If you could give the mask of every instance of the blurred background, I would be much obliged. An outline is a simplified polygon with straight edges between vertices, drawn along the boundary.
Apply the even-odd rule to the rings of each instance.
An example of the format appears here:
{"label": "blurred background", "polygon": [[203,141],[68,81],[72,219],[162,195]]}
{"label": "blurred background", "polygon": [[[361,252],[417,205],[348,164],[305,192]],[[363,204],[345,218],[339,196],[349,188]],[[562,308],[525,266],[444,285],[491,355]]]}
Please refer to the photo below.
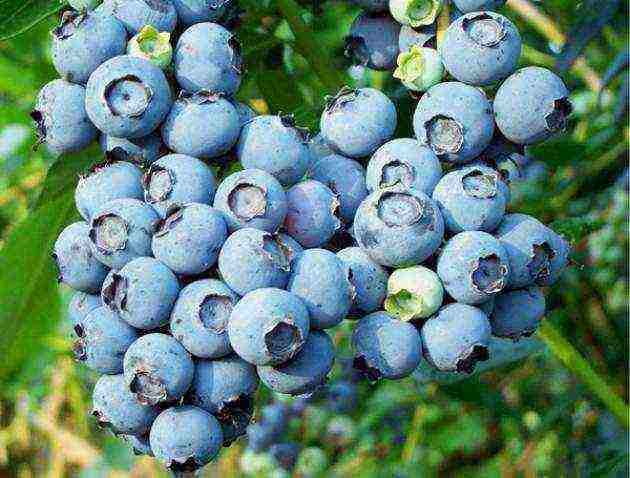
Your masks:
{"label": "blurred background", "polygon": [[[511,209],[532,214],[566,235],[574,246],[573,265],[548,295],[549,314],[528,355],[452,384],[422,373],[396,383],[356,384],[346,362],[348,330],[341,326],[335,335],[341,351],[329,389],[307,401],[280,402],[266,390],[260,391],[257,401],[284,408],[287,421],[274,441],[294,447],[272,447],[271,452],[247,450],[247,439],[230,446],[200,476],[317,477],[321,476],[402,477],[433,476],[628,476],[628,205],[628,5],[627,1],[510,0],[502,12],[518,25],[526,45],[522,64],[553,67],[568,84],[575,109],[567,135],[527,151],[533,159],[526,172],[528,181],[518,186]],[[54,159],[42,148],[34,152],[35,132],[28,115],[40,87],[56,76],[50,60],[50,31],[57,22],[53,15],[18,37],[0,43],[0,384],[0,477],[122,477],[167,476],[149,457],[135,457],[128,446],[98,429],[89,415],[94,375],[72,362],[70,329],[64,318],[70,291],[58,286],[48,252],[59,230],[78,217],[73,207],[73,189],[78,173],[101,156],[97,147],[79,157]],[[343,38],[360,10],[346,1],[294,2],[290,0],[241,0],[243,15],[237,30],[245,50],[249,70],[239,96],[259,112],[295,112],[298,123],[315,131],[325,96],[344,83],[374,86],[387,92],[397,103],[400,120],[399,136],[410,136],[410,117],[415,103],[389,73],[373,72],[353,65],[343,54]],[[289,455],[298,459],[292,474],[282,469]]]}

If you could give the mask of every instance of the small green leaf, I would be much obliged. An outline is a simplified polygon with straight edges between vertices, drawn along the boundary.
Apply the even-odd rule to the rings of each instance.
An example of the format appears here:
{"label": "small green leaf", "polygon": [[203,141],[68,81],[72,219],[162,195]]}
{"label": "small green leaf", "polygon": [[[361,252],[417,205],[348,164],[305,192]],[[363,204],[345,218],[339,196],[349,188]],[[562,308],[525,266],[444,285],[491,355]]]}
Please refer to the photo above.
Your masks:
{"label": "small green leaf", "polygon": [[0,2],[0,40],[7,40],[23,33],[57,12],[62,8],[63,3],[56,0],[4,0]]}

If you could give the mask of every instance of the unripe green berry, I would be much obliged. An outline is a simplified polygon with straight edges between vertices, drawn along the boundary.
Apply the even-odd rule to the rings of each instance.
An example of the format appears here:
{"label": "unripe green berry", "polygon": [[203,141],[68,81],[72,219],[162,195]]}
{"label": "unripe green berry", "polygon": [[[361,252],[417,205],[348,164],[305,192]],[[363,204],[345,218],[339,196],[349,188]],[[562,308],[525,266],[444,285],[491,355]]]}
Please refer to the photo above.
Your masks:
{"label": "unripe green berry", "polygon": [[439,53],[434,49],[413,45],[409,50],[399,54],[397,61],[398,66],[394,72],[393,76],[401,81],[405,87],[413,91],[422,92],[439,83],[444,75],[444,68]]}
{"label": "unripe green berry", "polygon": [[434,23],[443,6],[444,0],[389,0],[389,7],[392,17],[400,23],[406,25],[413,27],[418,27],[428,25]]}
{"label": "unripe green berry", "polygon": [[388,281],[388,295],[385,301],[385,310],[394,317],[406,321],[419,318],[427,318],[436,312],[442,304],[444,292],[443,286],[437,274],[431,270],[422,266],[414,266],[409,268],[399,269],[393,272]]}
{"label": "unripe green berry", "polygon": [[152,62],[161,69],[167,68],[171,62],[173,51],[170,41],[170,32],[160,32],[151,25],[144,25],[136,35],[129,40],[126,52],[130,55],[146,59]]}
{"label": "unripe green berry", "polygon": [[70,7],[79,12],[86,11],[91,11],[95,9],[101,2],[101,0],[67,0]]}

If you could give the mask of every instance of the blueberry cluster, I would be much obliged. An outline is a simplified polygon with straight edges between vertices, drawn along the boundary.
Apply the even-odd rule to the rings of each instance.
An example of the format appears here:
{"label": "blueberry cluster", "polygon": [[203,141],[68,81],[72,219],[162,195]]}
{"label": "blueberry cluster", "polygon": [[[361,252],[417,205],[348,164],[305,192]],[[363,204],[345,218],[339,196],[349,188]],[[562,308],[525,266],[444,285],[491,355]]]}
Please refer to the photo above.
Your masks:
{"label": "blueberry cluster", "polygon": [[[53,247],[61,281],[76,290],[69,311],[76,335],[75,358],[102,375],[94,388],[93,413],[99,423],[128,440],[138,453],[152,454],[172,471],[196,471],[248,430],[259,381],[278,394],[304,396],[316,392],[326,381],[335,360],[335,346],[327,331],[347,319],[359,319],[353,330],[354,368],[370,380],[406,378],[425,359],[438,370],[470,373],[478,361],[487,359],[490,335],[516,340],[534,332],[546,308],[541,286],[552,285],[568,262],[569,247],[562,237],[529,215],[508,213],[510,182],[519,179],[525,159],[521,145],[543,139],[562,128],[568,110],[564,85],[543,69],[524,69],[507,79],[491,103],[481,90],[460,81],[436,84],[421,98],[414,116],[415,138],[393,139],[397,124],[397,108],[385,94],[373,88],[345,88],[327,101],[316,138],[295,124],[290,115],[256,115],[234,99],[244,71],[239,42],[223,24],[232,18],[231,2],[184,2],[165,0],[108,0],[94,10],[66,10],[53,34],[53,55],[60,77],[43,88],[33,113],[41,138],[54,154],[81,150],[99,136],[106,159],[79,180],[74,200],[83,220],[64,228]],[[218,182],[213,167],[225,166],[227,153],[236,155],[242,168]],[[468,26],[482,38],[495,31],[495,17],[486,13],[477,25]],[[519,91],[521,107],[509,110],[511,91]],[[249,431],[252,448],[259,438],[253,428]],[[510,73],[504,64],[499,76]],[[178,37],[172,50],[171,35]]]}

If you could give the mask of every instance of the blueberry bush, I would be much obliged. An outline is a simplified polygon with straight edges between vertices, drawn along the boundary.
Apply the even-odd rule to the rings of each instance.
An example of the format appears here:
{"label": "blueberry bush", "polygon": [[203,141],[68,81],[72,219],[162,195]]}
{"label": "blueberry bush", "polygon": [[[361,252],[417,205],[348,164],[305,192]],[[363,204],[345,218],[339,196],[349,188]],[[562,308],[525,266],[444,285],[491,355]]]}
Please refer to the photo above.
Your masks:
{"label": "blueberry bush", "polygon": [[[241,0],[184,2],[177,0],[33,0],[0,4],[0,321],[1,325],[0,470],[8,476],[169,476],[195,472],[202,476],[327,476],[512,475],[627,476],[628,440],[628,4],[624,1],[319,0]],[[532,259],[525,263],[520,252],[532,247]],[[537,107],[551,104],[544,116]]]}

